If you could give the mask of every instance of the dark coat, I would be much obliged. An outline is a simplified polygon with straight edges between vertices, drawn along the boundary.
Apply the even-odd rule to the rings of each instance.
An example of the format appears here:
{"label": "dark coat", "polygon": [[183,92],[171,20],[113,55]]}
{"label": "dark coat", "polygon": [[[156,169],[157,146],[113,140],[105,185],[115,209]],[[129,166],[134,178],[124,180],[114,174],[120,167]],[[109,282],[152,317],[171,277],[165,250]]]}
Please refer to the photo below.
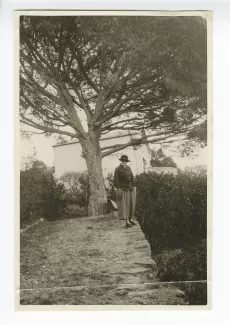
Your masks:
{"label": "dark coat", "polygon": [[130,167],[128,166],[124,167],[123,165],[119,165],[115,170],[114,177],[114,185],[116,188],[120,188],[124,190],[133,189],[134,183],[133,174]]}

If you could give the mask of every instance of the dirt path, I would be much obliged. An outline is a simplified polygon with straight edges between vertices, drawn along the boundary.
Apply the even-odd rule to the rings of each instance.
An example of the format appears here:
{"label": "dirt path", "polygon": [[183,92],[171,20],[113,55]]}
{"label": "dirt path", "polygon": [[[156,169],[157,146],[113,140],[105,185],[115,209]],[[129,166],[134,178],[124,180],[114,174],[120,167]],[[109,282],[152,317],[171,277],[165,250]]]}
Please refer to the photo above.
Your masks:
{"label": "dirt path", "polygon": [[76,219],[42,223],[25,233],[21,234],[21,288],[20,292],[21,304],[27,305],[133,305],[186,304],[183,293],[175,287],[159,283],[155,277],[156,265],[151,256],[149,246],[138,224],[127,230],[122,222],[115,217],[111,215],[105,217]]}

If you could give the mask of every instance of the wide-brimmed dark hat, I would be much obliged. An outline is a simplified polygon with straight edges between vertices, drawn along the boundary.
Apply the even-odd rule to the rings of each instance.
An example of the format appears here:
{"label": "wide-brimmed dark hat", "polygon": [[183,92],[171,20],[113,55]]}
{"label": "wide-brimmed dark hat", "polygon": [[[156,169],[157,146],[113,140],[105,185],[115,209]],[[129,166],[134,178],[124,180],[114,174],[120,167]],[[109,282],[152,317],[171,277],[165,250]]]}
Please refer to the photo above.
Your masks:
{"label": "wide-brimmed dark hat", "polygon": [[122,155],[120,159],[118,160],[122,161],[129,162],[131,161],[129,160],[127,155]]}

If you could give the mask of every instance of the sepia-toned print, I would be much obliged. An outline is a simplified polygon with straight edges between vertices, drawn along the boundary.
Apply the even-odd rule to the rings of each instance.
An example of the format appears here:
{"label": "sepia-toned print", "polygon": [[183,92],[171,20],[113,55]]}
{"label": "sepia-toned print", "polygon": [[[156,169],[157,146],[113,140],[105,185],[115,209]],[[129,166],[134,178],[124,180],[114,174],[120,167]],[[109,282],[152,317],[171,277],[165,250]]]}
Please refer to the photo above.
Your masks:
{"label": "sepia-toned print", "polygon": [[210,34],[211,14],[206,12],[89,12],[27,11],[15,13],[16,107],[16,231],[16,303],[18,309],[54,308],[63,310],[88,308],[99,309],[210,308],[210,267],[211,214],[209,193],[211,189],[211,137]]}

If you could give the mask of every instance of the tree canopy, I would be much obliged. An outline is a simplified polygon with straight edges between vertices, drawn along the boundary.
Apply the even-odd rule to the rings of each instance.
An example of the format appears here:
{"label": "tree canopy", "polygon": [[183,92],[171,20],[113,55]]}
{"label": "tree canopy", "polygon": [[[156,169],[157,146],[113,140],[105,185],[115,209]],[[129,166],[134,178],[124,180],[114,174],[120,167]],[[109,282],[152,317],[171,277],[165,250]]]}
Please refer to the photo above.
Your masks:
{"label": "tree canopy", "polygon": [[[175,140],[175,136],[191,137],[200,140],[196,135],[199,126],[202,128],[206,119],[207,109],[207,55],[206,22],[202,17],[134,17],[123,16],[119,17],[107,16],[96,17],[88,16],[49,17],[45,16],[21,16],[20,25],[20,115],[22,123],[48,134],[54,133],[73,138],[84,139],[90,136],[91,131],[99,138],[103,134],[116,130],[149,130],[149,133],[124,145],[117,144],[111,147],[102,148],[102,157],[131,145],[137,145],[145,142],[158,143]],[[82,122],[81,116],[86,117],[87,123],[86,128]],[[200,133],[205,138],[205,131]]]}

